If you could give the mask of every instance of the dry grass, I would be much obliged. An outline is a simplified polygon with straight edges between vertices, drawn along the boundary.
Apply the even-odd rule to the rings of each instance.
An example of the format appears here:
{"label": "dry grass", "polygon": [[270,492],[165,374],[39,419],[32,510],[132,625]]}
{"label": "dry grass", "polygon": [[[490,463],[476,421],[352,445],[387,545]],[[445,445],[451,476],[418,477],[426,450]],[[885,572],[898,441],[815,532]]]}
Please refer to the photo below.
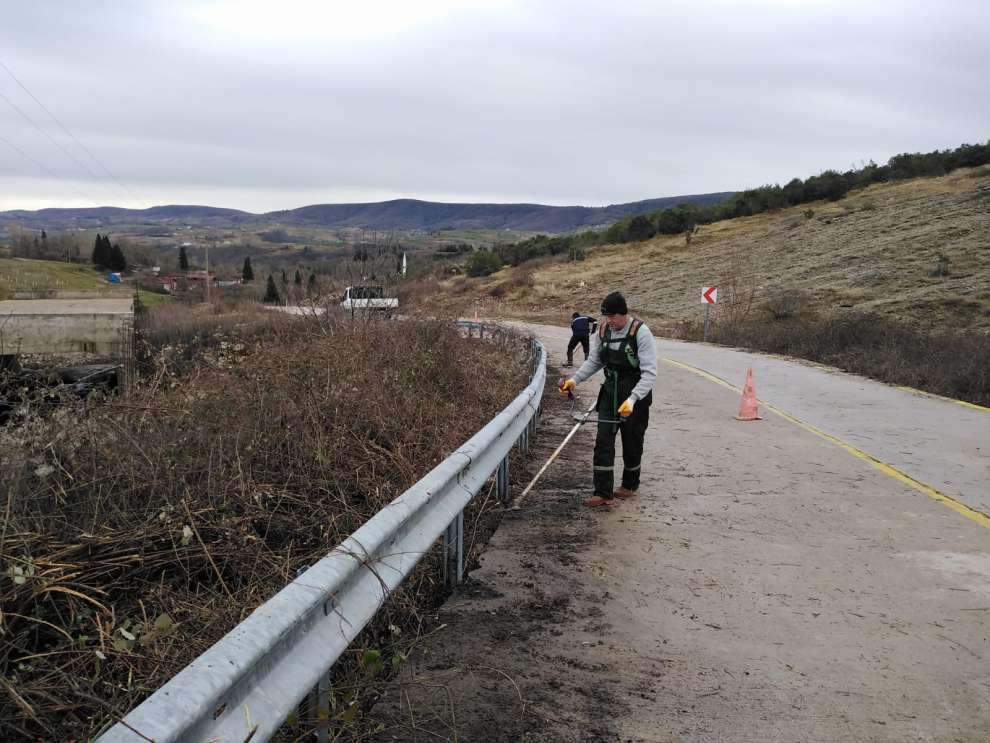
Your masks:
{"label": "dry grass", "polygon": [[[0,739],[83,740],[126,712],[342,539],[472,434],[524,386],[528,368],[527,350],[518,340],[506,339],[500,347],[463,338],[447,323],[410,320],[404,323],[348,322],[326,317],[317,323],[272,324],[240,353],[217,357],[215,346],[200,347],[209,362],[181,374],[166,360],[152,361],[153,379],[125,400],[71,405],[1,433],[4,465],[0,478],[6,513],[0,542],[2,621],[0,646]],[[379,627],[416,625],[423,596],[434,597],[438,578],[427,562],[389,605]],[[149,327],[167,342],[148,347],[160,355],[189,335],[190,324],[174,315]]]}
{"label": "dry grass", "polygon": [[[584,262],[548,264],[532,274],[532,286],[509,290],[511,268],[500,273],[499,281],[508,287],[501,297],[484,299],[490,312],[564,323],[573,308],[592,306],[610,290],[623,289],[634,311],[646,317],[659,332],[670,331],[680,322],[701,317],[700,287],[725,284],[741,261],[749,266],[757,304],[783,291],[802,291],[814,309],[843,306],[912,322],[923,328],[990,330],[990,302],[980,294],[990,285],[990,169],[960,170],[947,176],[877,185],[852,193],[840,202],[803,205],[774,212],[702,226],[688,248],[682,236],[662,236],[640,243],[590,249]],[[949,275],[932,277],[940,251],[949,258]]]}

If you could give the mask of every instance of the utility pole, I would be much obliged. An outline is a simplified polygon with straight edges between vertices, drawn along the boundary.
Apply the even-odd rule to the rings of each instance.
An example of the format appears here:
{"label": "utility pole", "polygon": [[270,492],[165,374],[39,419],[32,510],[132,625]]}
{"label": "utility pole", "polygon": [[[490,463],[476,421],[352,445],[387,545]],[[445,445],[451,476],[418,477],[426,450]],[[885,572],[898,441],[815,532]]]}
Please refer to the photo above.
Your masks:
{"label": "utility pole", "polygon": [[[206,292],[206,303],[210,305],[210,282],[209,259],[209,240],[205,242],[205,264],[206,274],[205,278]],[[210,238],[211,240],[216,238]]]}

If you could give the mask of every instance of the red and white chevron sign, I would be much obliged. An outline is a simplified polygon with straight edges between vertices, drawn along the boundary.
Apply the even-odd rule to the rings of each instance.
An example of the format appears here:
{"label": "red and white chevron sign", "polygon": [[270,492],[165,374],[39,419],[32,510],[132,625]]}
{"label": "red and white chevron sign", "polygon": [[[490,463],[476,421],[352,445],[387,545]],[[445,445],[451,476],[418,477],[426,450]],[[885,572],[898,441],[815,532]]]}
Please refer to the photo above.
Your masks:
{"label": "red and white chevron sign", "polygon": [[703,287],[702,292],[702,302],[708,304],[717,304],[717,286],[712,286],[710,287]]}

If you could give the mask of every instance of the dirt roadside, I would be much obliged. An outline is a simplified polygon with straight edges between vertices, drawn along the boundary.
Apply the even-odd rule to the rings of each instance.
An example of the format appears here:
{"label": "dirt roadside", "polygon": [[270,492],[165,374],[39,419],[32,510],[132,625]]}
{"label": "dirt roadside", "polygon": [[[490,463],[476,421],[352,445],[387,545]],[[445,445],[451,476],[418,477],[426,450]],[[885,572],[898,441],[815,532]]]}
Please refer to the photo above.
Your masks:
{"label": "dirt roadside", "polygon": [[[387,726],[379,740],[518,741],[982,741],[990,739],[990,541],[985,530],[777,416],[748,425],[730,420],[739,402],[734,394],[687,372],[663,370],[663,389],[653,407],[640,496],[608,513],[589,513],[578,505],[590,487],[591,427],[582,431],[519,513],[505,517],[471,579],[438,613],[442,628],[422,639],[402,674],[373,713]],[[566,407],[549,393],[533,461],[545,459],[570,425]]]}
{"label": "dirt roadside", "polygon": [[[579,508],[579,499],[589,483],[586,455],[593,443],[594,428],[585,426],[571,447],[564,451],[520,510],[506,514],[482,557],[480,566],[439,611],[435,624],[440,627],[418,645],[405,669],[372,713],[387,725],[380,740],[542,741],[613,740],[617,732],[612,718],[630,703],[624,692],[603,681],[611,672],[604,605],[611,594],[599,575],[581,559],[591,545],[606,548],[598,528],[598,515]],[[544,396],[543,415],[528,469],[535,472],[571,428],[570,408],[555,392],[552,373]],[[513,472],[513,497],[524,488],[528,477]],[[637,694],[648,696],[651,684],[641,680]]]}

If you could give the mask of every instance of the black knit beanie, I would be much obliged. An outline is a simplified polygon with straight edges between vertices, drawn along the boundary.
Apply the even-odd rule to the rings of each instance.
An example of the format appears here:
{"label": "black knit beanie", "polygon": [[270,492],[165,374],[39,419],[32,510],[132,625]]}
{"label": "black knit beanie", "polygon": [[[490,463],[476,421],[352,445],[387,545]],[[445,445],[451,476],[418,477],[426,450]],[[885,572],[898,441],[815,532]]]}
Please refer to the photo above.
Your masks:
{"label": "black knit beanie", "polygon": [[612,292],[603,299],[601,306],[601,313],[604,315],[611,315],[615,314],[622,315],[628,314],[628,310],[625,298],[620,292]]}

